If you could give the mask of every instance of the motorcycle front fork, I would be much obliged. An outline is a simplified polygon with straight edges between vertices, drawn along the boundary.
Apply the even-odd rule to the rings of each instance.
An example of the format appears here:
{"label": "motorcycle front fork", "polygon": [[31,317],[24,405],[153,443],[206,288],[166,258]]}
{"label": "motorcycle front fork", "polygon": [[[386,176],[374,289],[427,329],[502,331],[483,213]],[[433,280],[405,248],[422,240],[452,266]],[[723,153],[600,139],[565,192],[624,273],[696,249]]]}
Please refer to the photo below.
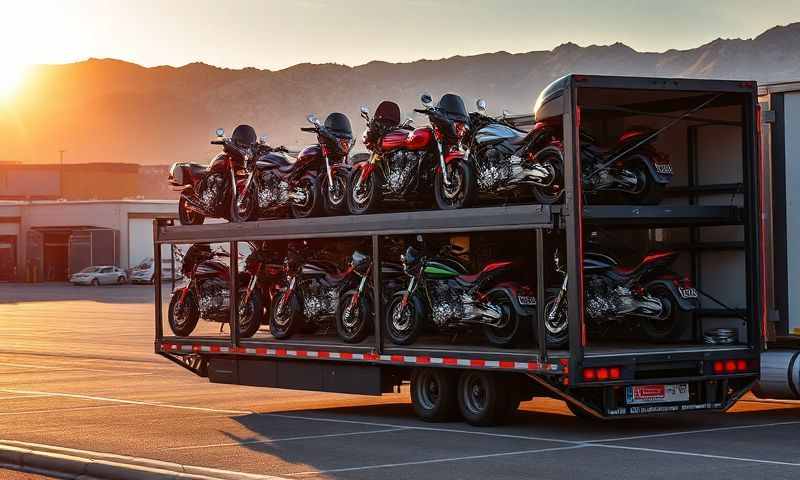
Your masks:
{"label": "motorcycle front fork", "polygon": [[436,144],[438,145],[439,161],[443,179],[446,186],[451,186],[451,180],[449,177],[444,158],[444,142],[441,141]]}
{"label": "motorcycle front fork", "polygon": [[410,297],[414,290],[416,286],[416,277],[411,277],[407,288],[403,296],[401,304],[401,314],[407,305]]}
{"label": "motorcycle front fork", "polygon": [[281,315],[286,303],[291,296],[295,287],[296,281],[296,276],[290,277],[289,285],[283,295],[278,302],[276,314]]}

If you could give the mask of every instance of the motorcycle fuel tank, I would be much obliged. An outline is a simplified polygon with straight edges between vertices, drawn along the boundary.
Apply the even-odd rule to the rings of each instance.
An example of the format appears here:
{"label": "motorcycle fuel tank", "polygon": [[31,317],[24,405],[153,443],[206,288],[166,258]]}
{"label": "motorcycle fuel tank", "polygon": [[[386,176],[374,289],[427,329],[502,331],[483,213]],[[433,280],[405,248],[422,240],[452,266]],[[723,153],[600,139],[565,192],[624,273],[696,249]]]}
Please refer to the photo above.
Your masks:
{"label": "motorcycle fuel tank", "polygon": [[411,150],[421,150],[426,149],[433,137],[433,133],[430,128],[425,127],[409,132],[408,130],[400,129],[390,132],[381,139],[381,150],[388,151],[400,148]]}
{"label": "motorcycle fuel tank", "polygon": [[318,144],[305,147],[298,155],[296,164],[301,165],[310,163],[323,157],[321,146]]}
{"label": "motorcycle fuel tank", "polygon": [[216,276],[221,276],[227,280],[228,278],[228,267],[223,263],[217,260],[210,260],[204,262],[198,266],[194,274],[199,277]]}
{"label": "motorcycle fuel tank", "polygon": [[586,252],[584,255],[584,261],[583,263],[585,272],[598,272],[612,269],[617,266],[617,262],[610,257],[603,254],[592,252]]}
{"label": "motorcycle fuel tank", "polygon": [[431,260],[426,263],[424,267],[424,272],[427,277],[433,279],[446,279],[453,278],[461,274],[461,273],[442,262]]}
{"label": "motorcycle fuel tank", "polygon": [[475,135],[475,139],[478,144],[490,144],[502,142],[509,142],[513,144],[520,143],[526,137],[526,133],[502,124],[495,124],[491,124],[479,130]]}

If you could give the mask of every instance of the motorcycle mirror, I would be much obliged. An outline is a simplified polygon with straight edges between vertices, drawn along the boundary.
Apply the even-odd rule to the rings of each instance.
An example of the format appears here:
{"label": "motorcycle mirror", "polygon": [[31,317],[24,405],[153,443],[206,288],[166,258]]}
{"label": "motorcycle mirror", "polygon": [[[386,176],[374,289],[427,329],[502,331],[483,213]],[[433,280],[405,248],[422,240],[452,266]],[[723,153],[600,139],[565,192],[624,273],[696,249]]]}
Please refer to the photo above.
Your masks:
{"label": "motorcycle mirror", "polygon": [[424,242],[423,241],[423,239],[422,235],[416,235],[416,241],[420,243]]}
{"label": "motorcycle mirror", "polygon": [[362,105],[360,108],[360,110],[361,114],[366,115],[370,114],[369,113],[369,110],[367,106],[366,105]]}
{"label": "motorcycle mirror", "polygon": [[262,135],[259,139],[259,143],[263,144],[262,145],[267,143],[267,137],[266,135]]}
{"label": "motorcycle mirror", "polygon": [[479,112],[485,112],[487,107],[487,102],[483,99],[481,98],[476,101],[476,105]]}
{"label": "motorcycle mirror", "polygon": [[421,103],[427,106],[431,104],[432,102],[432,98],[430,94],[426,93],[425,93],[421,95]]}
{"label": "motorcycle mirror", "polygon": [[503,109],[502,114],[503,118],[505,118],[509,116],[510,115],[510,111],[506,109]]}
{"label": "motorcycle mirror", "polygon": [[312,124],[316,126],[319,126],[320,122],[316,115],[312,113],[307,116],[307,121]]}
{"label": "motorcycle mirror", "polygon": [[224,135],[224,130],[223,128],[220,128],[216,129],[215,133],[217,137],[223,137]]}

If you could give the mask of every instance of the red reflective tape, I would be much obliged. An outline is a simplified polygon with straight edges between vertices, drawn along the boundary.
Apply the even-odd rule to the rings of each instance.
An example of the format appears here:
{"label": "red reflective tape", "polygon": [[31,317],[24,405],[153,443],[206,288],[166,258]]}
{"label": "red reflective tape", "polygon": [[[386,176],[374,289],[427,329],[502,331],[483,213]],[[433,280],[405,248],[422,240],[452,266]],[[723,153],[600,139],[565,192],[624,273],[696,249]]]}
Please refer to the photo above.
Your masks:
{"label": "red reflective tape", "polygon": [[318,353],[318,358],[329,358],[330,356],[330,352],[325,351],[321,351],[319,352]]}
{"label": "red reflective tape", "polygon": [[219,352],[220,350],[220,346],[218,345],[211,345],[210,350],[212,352]]}
{"label": "red reflective tape", "polygon": [[472,359],[474,360],[470,360],[470,366],[477,367],[481,367],[485,366],[485,361],[480,359]]}
{"label": "red reflective tape", "polygon": [[345,359],[352,359],[353,355],[352,353],[348,352],[343,352],[340,354],[340,358]]}
{"label": "red reflective tape", "polygon": [[308,352],[307,351],[299,350],[297,352],[297,357],[306,357],[308,356]]}
{"label": "red reflective tape", "polygon": [[443,363],[446,365],[457,365],[457,359],[453,358],[443,358]]}
{"label": "red reflective tape", "polygon": [[197,352],[199,352],[201,350],[201,346],[199,344],[196,344],[192,345],[192,351]]}
{"label": "red reflective tape", "polygon": [[263,347],[258,347],[260,348],[256,348],[256,354],[259,355],[266,355],[267,353],[267,349]]}
{"label": "red reflective tape", "polygon": [[427,364],[431,363],[430,362],[430,357],[426,356],[417,356],[416,359],[416,363]]}
{"label": "red reflective tape", "polygon": [[364,355],[364,359],[372,361],[381,359],[380,358],[380,355],[373,353],[365,353]]}
{"label": "red reflective tape", "polygon": [[276,349],[276,356],[286,356],[286,349],[282,349],[278,348],[280,349]]}
{"label": "red reflective tape", "polygon": [[515,364],[515,362],[511,361],[501,361],[500,360],[499,365],[501,368],[514,368]]}
{"label": "red reflective tape", "polygon": [[398,362],[403,363],[404,361],[404,357],[400,355],[391,355],[391,361],[394,362]]}
{"label": "red reflective tape", "polygon": [[537,362],[529,362],[527,368],[529,370],[539,370],[540,368],[540,364]]}

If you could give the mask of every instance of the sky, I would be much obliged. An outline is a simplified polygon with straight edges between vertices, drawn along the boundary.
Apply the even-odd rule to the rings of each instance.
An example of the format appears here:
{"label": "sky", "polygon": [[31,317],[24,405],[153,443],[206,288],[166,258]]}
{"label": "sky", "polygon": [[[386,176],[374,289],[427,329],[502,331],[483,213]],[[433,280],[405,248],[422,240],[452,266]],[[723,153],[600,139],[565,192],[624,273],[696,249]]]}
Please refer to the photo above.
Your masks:
{"label": "sky", "polygon": [[642,52],[692,48],[717,38],[750,38],[773,26],[800,20],[800,0],[436,0],[91,0],[0,0],[0,10],[4,20],[0,35],[6,64],[68,63],[89,58],[118,58],[147,66],[164,65],[178,66],[197,61],[228,68],[252,67],[278,69],[302,62],[321,63],[333,62],[354,66],[377,60],[400,62],[500,51],[519,52],[550,49],[569,41],[582,45],[624,43]]}

